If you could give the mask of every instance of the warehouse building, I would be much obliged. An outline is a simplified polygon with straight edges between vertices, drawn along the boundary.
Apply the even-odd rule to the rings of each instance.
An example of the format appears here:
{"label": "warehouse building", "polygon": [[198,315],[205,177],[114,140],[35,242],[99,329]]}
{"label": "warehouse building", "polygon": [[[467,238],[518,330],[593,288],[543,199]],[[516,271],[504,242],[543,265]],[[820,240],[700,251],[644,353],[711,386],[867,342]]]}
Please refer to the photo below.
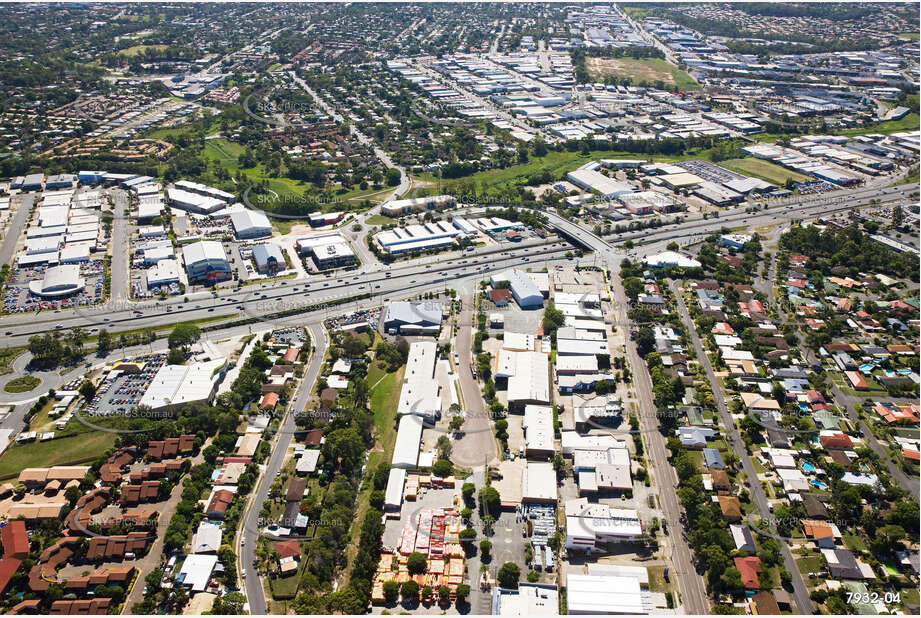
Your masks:
{"label": "warehouse building", "polygon": [[521,308],[535,308],[543,306],[544,297],[540,290],[528,274],[523,271],[517,269],[513,269],[496,275],[492,275],[490,279],[490,285],[494,288],[502,288],[507,283],[513,297]]}
{"label": "warehouse building", "polygon": [[270,243],[263,243],[254,246],[252,251],[254,260],[258,271],[263,274],[274,274],[287,269],[286,261],[281,249],[277,245]]}
{"label": "warehouse building", "polygon": [[405,415],[400,418],[391,466],[393,468],[414,469],[417,465],[423,428],[423,421],[421,417],[413,415]]}
{"label": "warehouse building", "polygon": [[373,237],[382,251],[391,255],[396,255],[405,253],[429,251],[452,246],[465,232],[456,225],[443,221],[437,221],[386,230],[378,233]]}
{"label": "warehouse building", "polygon": [[141,398],[139,405],[148,406],[154,410],[176,405],[204,402],[210,402],[224,374],[227,359],[219,358],[214,360],[183,365],[162,365]]}
{"label": "warehouse building", "polygon": [[522,477],[522,503],[535,504],[556,504],[557,498],[557,476],[552,464],[548,462],[538,462],[528,461]]}
{"label": "warehouse building", "polygon": [[236,199],[234,195],[210,186],[199,183],[182,180],[177,182],[174,186],[184,191],[197,194],[208,197],[217,199],[227,204],[233,203]]}
{"label": "warehouse building", "polygon": [[744,195],[736,192],[722,185],[709,181],[702,182],[694,189],[693,194],[717,206],[724,206],[744,200]]}
{"label": "warehouse building", "polygon": [[32,294],[45,298],[57,298],[67,296],[83,290],[85,286],[85,279],[80,277],[80,267],[76,263],[51,267],[47,269],[42,280],[29,282],[29,289]]}
{"label": "warehouse building", "polygon": [[23,192],[38,191],[42,189],[45,178],[43,173],[35,173],[27,175],[23,178],[20,186],[19,187]]}
{"label": "warehouse building", "polygon": [[178,261],[169,256],[169,258],[157,260],[146,272],[147,284],[149,288],[153,288],[180,282]]}
{"label": "warehouse building", "polygon": [[272,235],[272,228],[268,219],[264,213],[245,209],[230,213],[231,223],[234,229],[235,234],[238,239],[251,239],[268,237]]}
{"label": "warehouse building", "polygon": [[210,214],[225,207],[226,203],[217,198],[206,196],[173,187],[167,189],[167,195],[170,205],[177,209],[197,214]]}
{"label": "warehouse building", "polygon": [[495,377],[498,386],[507,385],[509,411],[521,412],[527,404],[538,404],[547,405],[551,403],[550,398],[549,355],[540,352],[520,351],[514,351],[503,348],[499,353]]}
{"label": "warehouse building", "polygon": [[438,195],[410,199],[396,200],[385,203],[381,206],[381,214],[390,217],[398,217],[402,215],[429,210],[440,210],[448,208],[452,208],[456,206],[456,197],[449,195]]}
{"label": "warehouse building", "polygon": [[45,190],[62,189],[70,189],[75,187],[78,181],[77,175],[71,174],[59,174],[48,177],[45,183]]}
{"label": "warehouse building", "polygon": [[499,616],[559,616],[559,594],[556,585],[542,584],[520,583],[516,589],[507,589],[497,586],[492,589],[492,615]]}
{"label": "warehouse building", "polygon": [[653,603],[649,591],[641,588],[640,579],[634,576],[573,574],[567,576],[567,609],[569,615],[603,615],[616,614],[633,615],[650,614],[653,609]]}
{"label": "warehouse building", "polygon": [[623,509],[613,508],[605,504],[592,503],[585,497],[566,501],[565,506],[566,528],[566,549],[590,553],[604,550],[606,545],[637,540],[643,533],[642,525],[637,511],[633,509]]}
{"label": "warehouse building", "polygon": [[565,178],[577,186],[588,191],[599,193],[604,199],[613,199],[626,194],[635,192],[634,187],[628,183],[614,180],[597,171],[590,169],[581,168],[568,173]]}
{"label": "warehouse building", "polygon": [[441,402],[438,383],[435,379],[435,368],[437,353],[437,344],[432,341],[423,341],[410,344],[397,411],[398,415],[412,414],[429,419],[439,419],[441,411]]}
{"label": "warehouse building", "polygon": [[344,237],[338,233],[332,233],[316,236],[306,237],[297,239],[296,244],[298,250],[301,255],[310,255],[317,269],[322,271],[334,268],[349,266],[358,262],[355,254]]}
{"label": "warehouse building", "polygon": [[221,243],[216,241],[199,241],[199,242],[184,246],[182,250],[183,259],[190,283],[214,283],[227,280],[232,277],[232,271]]}
{"label": "warehouse building", "polygon": [[437,335],[440,331],[443,314],[443,309],[440,303],[428,301],[422,302],[399,301],[391,303],[388,307],[383,324],[385,332],[392,334],[415,335]]}
{"label": "warehouse building", "polygon": [[524,410],[524,417],[522,425],[525,435],[525,455],[529,458],[547,458],[552,456],[555,450],[554,443],[553,408],[549,406],[537,405],[525,405]]}

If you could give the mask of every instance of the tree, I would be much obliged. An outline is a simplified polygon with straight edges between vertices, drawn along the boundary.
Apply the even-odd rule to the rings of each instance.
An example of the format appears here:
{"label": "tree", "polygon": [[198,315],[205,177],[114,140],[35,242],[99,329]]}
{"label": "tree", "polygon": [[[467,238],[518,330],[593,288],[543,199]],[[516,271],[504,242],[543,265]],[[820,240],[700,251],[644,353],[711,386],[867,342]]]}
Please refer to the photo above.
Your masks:
{"label": "tree", "polygon": [[436,442],[436,450],[441,460],[446,460],[450,459],[452,452],[452,445],[449,437],[445,435],[441,435]]}
{"label": "tree", "polygon": [[383,591],[385,600],[388,604],[392,604],[396,602],[400,593],[400,584],[395,581],[388,581],[383,583]]}
{"label": "tree", "polygon": [[445,604],[449,603],[450,599],[450,588],[446,585],[441,585],[438,590],[439,601],[441,604]]}
{"label": "tree", "polygon": [[91,400],[95,394],[96,388],[91,381],[85,380],[81,385],[79,391],[80,395],[87,401]]}
{"label": "tree", "polygon": [[489,556],[492,548],[492,543],[487,539],[481,540],[479,545],[482,556],[485,558]]}
{"label": "tree", "polygon": [[400,185],[401,175],[400,170],[393,168],[388,168],[386,172],[386,179],[387,185],[392,187]]}
{"label": "tree", "polygon": [[635,338],[638,354],[644,358],[655,349],[655,336],[650,327],[642,327],[637,332]]}
{"label": "tree", "polygon": [[111,350],[112,344],[112,336],[107,329],[100,329],[97,338],[97,351],[99,355],[105,355]]}
{"label": "tree", "polygon": [[501,503],[501,498],[498,490],[490,486],[481,488],[479,492],[478,497],[480,507],[483,512],[494,512],[498,510]]}
{"label": "tree", "polygon": [[516,563],[510,562],[506,562],[499,570],[497,574],[497,580],[501,587],[506,588],[517,588],[520,577],[520,568]]}
{"label": "tree", "polygon": [[170,348],[170,349],[167,355],[167,364],[172,365],[180,365],[184,364],[186,353],[184,349],[180,347]]}
{"label": "tree", "polygon": [[419,552],[412,552],[407,558],[407,569],[410,574],[413,575],[425,573],[427,566],[427,561],[425,555]]}
{"label": "tree", "polygon": [[442,477],[446,477],[451,475],[453,471],[453,466],[449,460],[443,459],[438,459],[434,464],[432,468],[433,473],[438,476]]}
{"label": "tree", "polygon": [[471,590],[469,584],[459,584],[456,590],[456,603],[459,605],[464,603],[469,595]]}
{"label": "tree", "polygon": [[465,420],[463,416],[458,415],[453,417],[452,417],[448,427],[452,430],[456,432],[460,431],[464,424]]}
{"label": "tree", "polygon": [[404,601],[411,601],[409,600],[417,601],[419,597],[419,585],[413,580],[408,580],[402,584],[400,589],[401,595]]}
{"label": "tree", "polygon": [[178,324],[169,335],[168,340],[168,346],[171,348],[181,347],[186,348],[199,340],[201,335],[200,329],[196,326],[192,324]]}
{"label": "tree", "polygon": [[467,501],[471,500],[475,491],[475,485],[470,482],[465,482],[462,486],[462,492],[463,498]]}

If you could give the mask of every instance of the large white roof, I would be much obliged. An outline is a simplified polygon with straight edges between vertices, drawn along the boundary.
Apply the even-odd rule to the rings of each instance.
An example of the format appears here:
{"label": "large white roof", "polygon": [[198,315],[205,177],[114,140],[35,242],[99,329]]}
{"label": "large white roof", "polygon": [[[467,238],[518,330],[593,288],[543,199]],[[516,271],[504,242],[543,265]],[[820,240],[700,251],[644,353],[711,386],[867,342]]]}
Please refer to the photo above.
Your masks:
{"label": "large white roof", "polygon": [[627,576],[568,574],[567,579],[567,608],[569,614],[610,614],[615,607],[620,614],[648,614],[651,604],[645,601],[646,596],[641,589],[639,578]]}
{"label": "large white roof", "polygon": [[264,213],[250,210],[240,210],[231,213],[230,216],[232,224],[237,234],[243,234],[252,231],[262,231],[267,233],[271,233],[271,225],[267,217]]}
{"label": "large white roof", "polygon": [[523,500],[529,500],[555,502],[557,498],[557,476],[552,464],[548,462],[528,462],[523,476],[522,495]]}
{"label": "large white roof", "polygon": [[201,401],[207,399],[220,375],[218,371],[225,363],[227,359],[220,359],[183,365],[165,365],[161,367],[141,399],[140,405],[146,405],[153,409],[158,409],[166,406]]}
{"label": "large white roof", "polygon": [[200,592],[205,590],[213,570],[217,563],[217,556],[209,554],[191,554],[186,557],[180,570],[180,576],[184,576],[182,580],[182,584],[190,587],[193,592]]}
{"label": "large white roof", "polygon": [[496,376],[508,378],[508,402],[525,401],[550,402],[549,366],[549,358],[546,354],[539,352],[523,352],[507,350],[503,348],[500,352]]}
{"label": "large white roof", "polygon": [[205,240],[184,246],[182,249],[184,262],[188,266],[199,262],[211,260],[227,260],[222,244],[217,241],[211,241]]}
{"label": "large white roof", "polygon": [[433,341],[423,341],[410,344],[406,367],[397,411],[399,415],[412,414],[427,416],[433,416],[435,412],[441,410],[441,403],[438,394],[438,383],[434,378],[437,344]]}
{"label": "large white roof", "polygon": [[423,428],[423,422],[421,417],[413,415],[404,415],[400,419],[391,466],[395,468],[402,468],[411,469],[416,467],[418,459],[420,444]]}
{"label": "large white roof", "polygon": [[75,263],[50,267],[46,272],[42,281],[31,281],[28,286],[31,292],[40,296],[59,296],[75,292],[85,287],[85,280],[80,277],[80,267]]}

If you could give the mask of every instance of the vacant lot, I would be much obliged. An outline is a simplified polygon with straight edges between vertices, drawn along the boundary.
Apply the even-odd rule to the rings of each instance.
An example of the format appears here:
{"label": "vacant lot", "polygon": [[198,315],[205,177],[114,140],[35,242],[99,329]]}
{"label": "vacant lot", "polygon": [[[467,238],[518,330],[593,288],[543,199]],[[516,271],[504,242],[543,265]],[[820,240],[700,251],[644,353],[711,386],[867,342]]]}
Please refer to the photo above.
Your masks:
{"label": "vacant lot", "polygon": [[655,58],[638,59],[628,58],[586,58],[586,69],[593,78],[602,79],[606,76],[625,77],[630,79],[631,83],[638,85],[644,82],[650,85],[660,81],[667,86],[673,86],[681,90],[699,90],[700,86],[685,72],[663,60]]}
{"label": "vacant lot", "polygon": [[783,187],[787,179],[789,178],[796,182],[801,182],[808,179],[806,176],[773,163],[755,158],[741,158],[722,161],[718,164],[736,172],[761,179],[781,187]]}
{"label": "vacant lot", "polygon": [[35,467],[48,467],[58,465],[72,465],[85,464],[94,460],[114,445],[117,434],[108,432],[97,431],[58,438],[44,442],[35,442],[28,444],[10,446],[0,459],[0,479],[8,479],[16,477],[24,468]]}

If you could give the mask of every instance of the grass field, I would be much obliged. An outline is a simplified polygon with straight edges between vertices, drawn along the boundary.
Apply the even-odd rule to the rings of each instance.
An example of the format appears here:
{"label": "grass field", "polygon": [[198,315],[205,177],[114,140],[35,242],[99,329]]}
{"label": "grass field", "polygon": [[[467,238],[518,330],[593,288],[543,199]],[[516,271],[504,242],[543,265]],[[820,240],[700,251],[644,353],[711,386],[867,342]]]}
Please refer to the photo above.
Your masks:
{"label": "grass field", "polygon": [[[921,126],[921,116],[917,113],[913,112],[898,120],[885,121],[856,128],[846,129],[834,129],[826,131],[827,135],[856,136],[874,133],[883,134],[889,134],[907,131],[918,131]],[[772,143],[785,138],[795,138],[795,134],[760,133],[749,136],[757,141]]]}
{"label": "grass field", "polygon": [[25,347],[15,347],[11,348],[6,348],[0,349],[0,376],[12,372],[12,364],[17,357],[25,351]]}
{"label": "grass field", "polygon": [[381,215],[375,215],[370,217],[365,221],[369,225],[387,225],[395,222],[395,220],[391,218]]}
{"label": "grass field", "polygon": [[0,457],[0,480],[15,478],[24,468],[84,464],[95,459],[114,445],[117,434],[107,432],[97,431],[58,438],[44,442],[36,442],[24,445],[12,445]]}
{"label": "grass field", "polygon": [[795,561],[801,573],[817,572],[824,568],[824,561],[821,555],[811,555],[807,557],[797,558]]}
{"label": "grass field", "polygon": [[4,391],[11,393],[21,393],[30,391],[37,387],[42,382],[33,376],[22,376],[11,380],[4,386]]}
{"label": "grass field", "polygon": [[806,176],[770,162],[754,158],[741,158],[722,161],[718,164],[736,172],[761,179],[781,187],[783,187],[788,178],[798,182],[809,180]]}
{"label": "grass field", "polygon": [[139,55],[148,49],[149,49],[161,52],[167,49],[167,45],[134,45],[136,46],[129,47],[119,51],[118,54],[127,57],[134,57]]}
{"label": "grass field", "polygon": [[[371,389],[370,397],[370,408],[374,417],[376,443],[374,450],[370,453],[367,465],[367,471],[372,473],[382,462],[390,462],[394,448],[396,436],[395,412],[398,405],[405,367],[393,373],[386,373],[373,362],[365,379]],[[347,551],[347,559],[350,565],[357,551],[362,524],[368,508],[372,487],[369,483],[358,495],[356,503],[356,513],[349,533],[350,537],[349,547]]]}
{"label": "grass field", "polygon": [[602,79],[607,76],[628,77],[634,85],[645,83],[651,85],[659,81],[663,82],[667,86],[673,86],[681,90],[700,90],[700,86],[690,75],[664,60],[656,58],[635,59],[631,58],[596,58],[588,57],[585,61],[590,76],[595,79]]}

